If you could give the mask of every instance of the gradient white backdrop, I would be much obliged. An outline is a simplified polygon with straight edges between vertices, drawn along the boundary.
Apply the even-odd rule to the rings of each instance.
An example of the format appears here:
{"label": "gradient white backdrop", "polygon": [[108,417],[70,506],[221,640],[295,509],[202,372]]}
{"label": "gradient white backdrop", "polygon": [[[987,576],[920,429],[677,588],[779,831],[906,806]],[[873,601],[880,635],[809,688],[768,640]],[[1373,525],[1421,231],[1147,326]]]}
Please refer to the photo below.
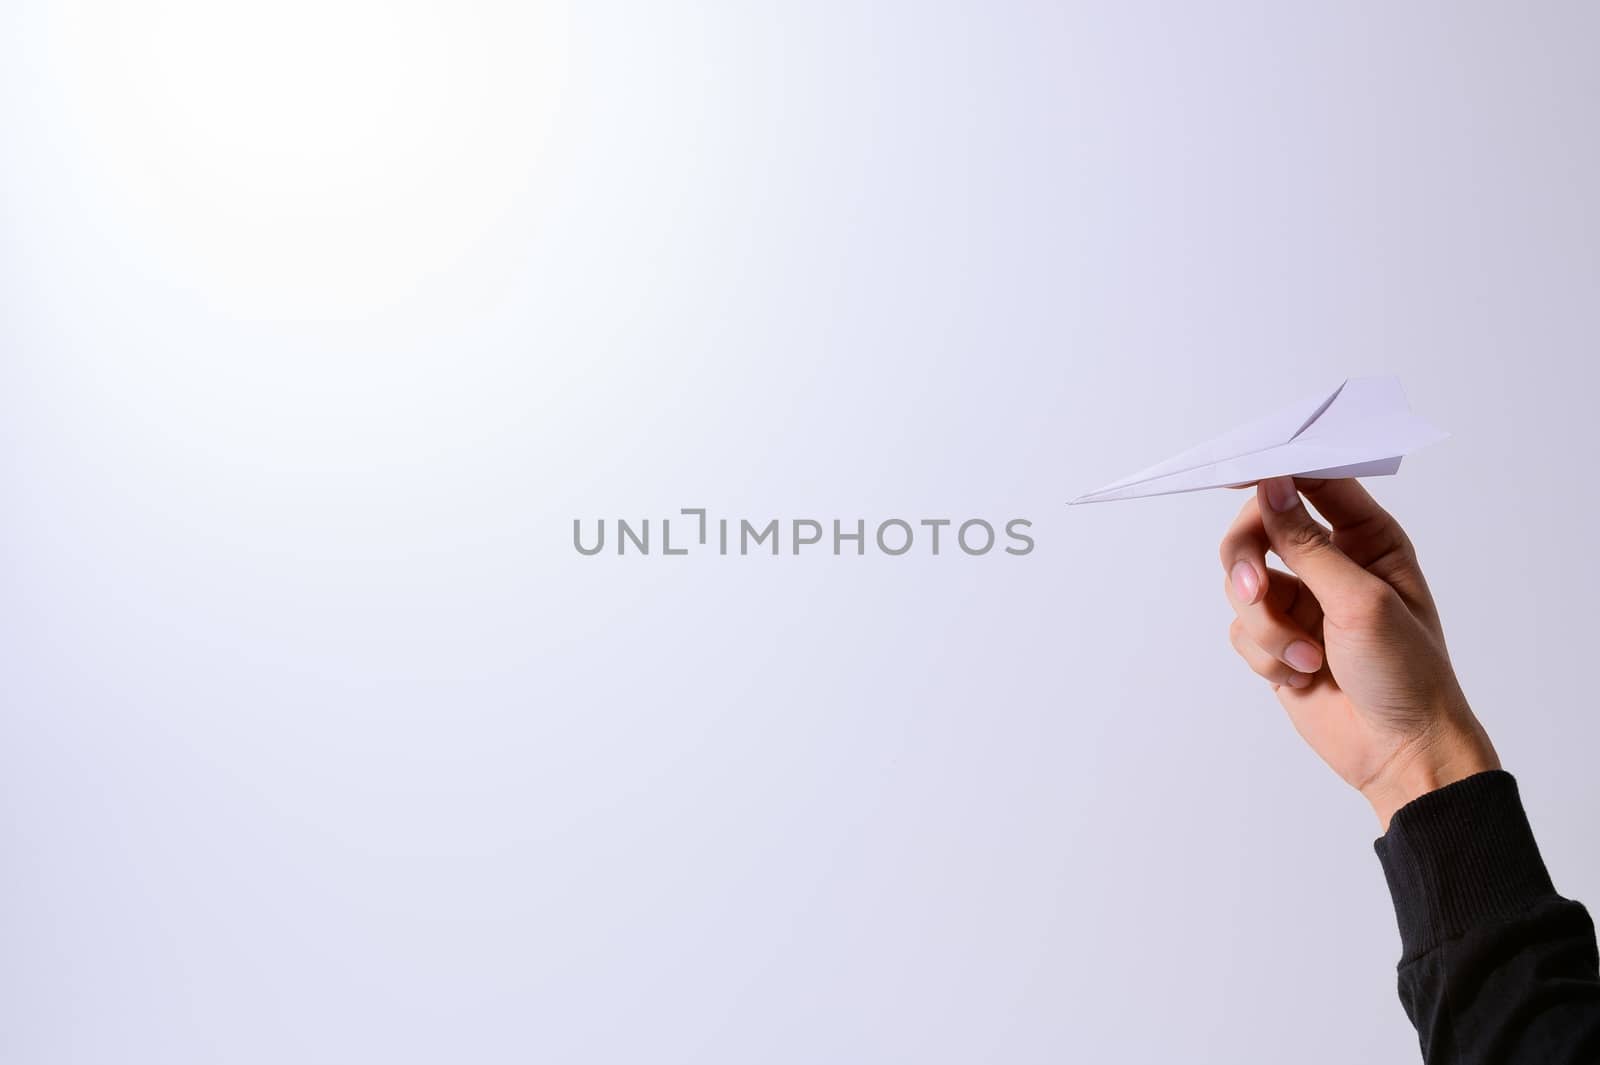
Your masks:
{"label": "gradient white backdrop", "polygon": [[[1398,942],[1365,807],[1309,754],[1228,646],[1216,542],[1239,500],[1226,492],[1068,510],[1063,501],[1273,404],[1366,372],[1400,373],[1418,411],[1456,434],[1373,486],[1418,541],[1467,691],[1521,784],[1559,888],[1599,903],[1593,464],[1600,330],[1600,15],[1591,4],[874,3],[10,0],[0,8],[0,999],[0,1057],[9,1062],[1409,1062],[1417,1051],[1393,988]],[[1030,557],[581,558],[570,545],[572,519],[661,517],[697,505],[730,517],[1033,519]]]}

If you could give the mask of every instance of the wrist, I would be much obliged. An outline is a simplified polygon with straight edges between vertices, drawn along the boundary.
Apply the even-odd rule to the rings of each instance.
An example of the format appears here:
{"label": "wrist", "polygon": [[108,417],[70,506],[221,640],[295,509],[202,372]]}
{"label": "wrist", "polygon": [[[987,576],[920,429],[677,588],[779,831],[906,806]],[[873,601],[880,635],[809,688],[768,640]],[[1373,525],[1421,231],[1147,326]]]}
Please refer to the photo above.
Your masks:
{"label": "wrist", "polygon": [[1384,769],[1360,790],[1371,806],[1383,831],[1387,832],[1391,818],[1398,809],[1423,795],[1479,773],[1501,768],[1498,757],[1486,734],[1474,719],[1414,739],[1402,746]]}

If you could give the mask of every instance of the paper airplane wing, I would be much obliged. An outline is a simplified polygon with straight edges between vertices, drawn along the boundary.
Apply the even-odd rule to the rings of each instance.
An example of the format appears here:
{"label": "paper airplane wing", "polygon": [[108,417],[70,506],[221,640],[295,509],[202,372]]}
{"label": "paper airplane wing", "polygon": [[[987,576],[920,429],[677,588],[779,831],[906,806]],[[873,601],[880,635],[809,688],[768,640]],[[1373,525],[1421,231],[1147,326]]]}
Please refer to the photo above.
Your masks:
{"label": "paper airplane wing", "polygon": [[1073,505],[1231,486],[1282,475],[1330,477],[1387,475],[1397,472],[1402,456],[1448,435],[1410,413],[1397,377],[1351,378],[1330,394],[1294,404],[1072,501]]}

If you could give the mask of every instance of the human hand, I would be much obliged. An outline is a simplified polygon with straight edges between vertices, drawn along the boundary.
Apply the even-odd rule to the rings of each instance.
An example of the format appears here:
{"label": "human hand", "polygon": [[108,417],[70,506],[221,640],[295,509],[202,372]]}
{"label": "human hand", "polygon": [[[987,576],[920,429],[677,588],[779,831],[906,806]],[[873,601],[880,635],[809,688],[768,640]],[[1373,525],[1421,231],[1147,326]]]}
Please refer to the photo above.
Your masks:
{"label": "human hand", "polygon": [[[1369,800],[1385,832],[1394,810],[1420,795],[1477,772],[1500,767],[1494,749],[1462,693],[1449,659],[1436,609],[1405,532],[1354,479],[1322,480],[1283,477],[1261,482],[1222,540],[1220,553],[1228,598],[1237,615],[1229,630],[1233,646],[1252,669],[1270,683],[1298,732],[1330,767]],[[1300,491],[1333,526],[1331,532],[1315,520],[1301,499]],[[1293,572],[1269,570],[1264,559],[1269,549]]]}

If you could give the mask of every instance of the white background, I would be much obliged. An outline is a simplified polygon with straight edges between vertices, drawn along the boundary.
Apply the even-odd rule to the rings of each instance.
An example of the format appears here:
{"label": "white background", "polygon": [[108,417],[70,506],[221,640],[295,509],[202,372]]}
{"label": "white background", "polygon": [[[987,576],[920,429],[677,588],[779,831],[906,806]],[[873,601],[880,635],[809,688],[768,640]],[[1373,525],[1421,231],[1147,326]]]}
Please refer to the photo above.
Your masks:
{"label": "white background", "polygon": [[[11,0],[0,13],[0,856],[0,1057],[13,1062],[1330,1062],[1412,1060],[1416,1042],[1393,991],[1398,942],[1364,804],[1318,763],[1228,647],[1216,543],[1239,497],[1214,493],[1067,510],[1062,502],[1249,416],[1358,373],[1400,373],[1418,412],[1456,434],[1373,486],[1418,542],[1467,692],[1520,783],[1559,888],[1598,901],[1593,478],[1600,279],[1595,8],[1574,4],[541,3]],[[658,518],[695,505],[732,518],[1031,518],[1039,547],[1029,557],[580,558],[571,520]]]}

